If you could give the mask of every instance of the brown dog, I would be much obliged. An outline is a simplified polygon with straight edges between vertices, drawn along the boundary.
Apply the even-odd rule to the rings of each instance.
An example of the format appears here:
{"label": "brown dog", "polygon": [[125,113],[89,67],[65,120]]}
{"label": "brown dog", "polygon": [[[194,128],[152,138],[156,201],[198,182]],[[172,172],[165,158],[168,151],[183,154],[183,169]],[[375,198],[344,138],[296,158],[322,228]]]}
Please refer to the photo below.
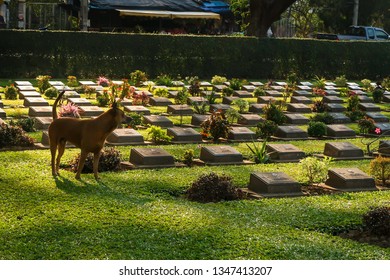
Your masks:
{"label": "brown dog", "polygon": [[[65,92],[61,92],[56,99],[54,103],[52,113],[53,121],[48,128],[51,154],[51,164],[53,177],[58,175],[60,161],[65,149],[66,142],[69,142],[81,149],[81,154],[76,175],[76,179],[80,179],[80,174],[83,168],[87,156],[90,152],[94,154],[93,169],[95,179],[98,179],[98,165],[100,154],[106,139],[111,132],[117,128],[119,124],[123,122],[126,118],[124,112],[117,107],[116,101],[110,109],[94,119],[83,119],[63,117],[58,119],[56,107]],[[58,154],[56,159],[56,151],[58,147]]]}

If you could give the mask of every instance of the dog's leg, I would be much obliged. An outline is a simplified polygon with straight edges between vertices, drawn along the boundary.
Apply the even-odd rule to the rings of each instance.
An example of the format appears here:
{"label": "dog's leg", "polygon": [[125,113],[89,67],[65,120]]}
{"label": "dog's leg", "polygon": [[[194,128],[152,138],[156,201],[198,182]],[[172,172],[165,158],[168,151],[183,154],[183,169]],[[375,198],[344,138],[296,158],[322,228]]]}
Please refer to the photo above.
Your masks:
{"label": "dog's leg", "polygon": [[74,177],[78,180],[80,179],[80,175],[84,166],[84,164],[88,154],[88,152],[82,151],[81,150],[80,158],[78,166],[78,171],[77,169],[76,177]]}
{"label": "dog's leg", "polygon": [[97,180],[99,179],[98,172],[99,159],[101,154],[100,151],[95,153],[94,153],[93,170],[95,179]]}
{"label": "dog's leg", "polygon": [[66,142],[67,141],[61,140],[58,145],[58,153],[56,161],[56,167],[55,165],[56,171],[56,173],[59,174],[59,167],[61,158],[63,155],[65,150]]}
{"label": "dog's leg", "polygon": [[55,160],[57,148],[57,144],[52,141],[50,143],[51,159],[52,175],[53,176],[57,176],[57,173],[55,165]]}

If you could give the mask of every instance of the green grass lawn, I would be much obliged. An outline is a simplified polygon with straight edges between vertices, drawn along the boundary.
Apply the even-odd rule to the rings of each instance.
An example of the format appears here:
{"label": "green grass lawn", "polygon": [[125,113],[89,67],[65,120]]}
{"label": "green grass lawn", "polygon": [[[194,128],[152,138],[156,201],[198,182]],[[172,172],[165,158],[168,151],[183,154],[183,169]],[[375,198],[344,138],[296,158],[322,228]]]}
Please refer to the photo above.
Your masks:
{"label": "green grass lawn", "polygon": [[[50,152],[46,150],[0,151],[0,259],[130,259],[221,259],[317,259],[363,259],[390,260],[390,250],[341,238],[335,233],[362,226],[362,217],[371,207],[389,205],[390,191],[364,192],[290,198],[251,199],[237,201],[203,204],[186,200],[183,195],[185,191],[199,176],[213,171],[231,176],[235,185],[242,188],[247,187],[251,172],[283,171],[302,183],[297,163],[251,165],[156,169],[145,169],[100,173],[101,181],[95,181],[92,174],[83,174],[81,182],[74,179],[75,174],[66,170],[68,162],[80,152],[76,149],[67,149],[62,160],[61,176],[53,179],[50,168]],[[323,152],[325,142],[344,140],[309,140],[287,142],[295,145],[309,155]],[[184,145],[165,145],[161,147],[178,159],[182,159],[186,150],[193,149],[197,158],[201,150],[197,144]],[[4,102],[8,117],[17,118],[27,113],[22,100],[8,101]],[[368,173],[370,160],[353,161],[333,161],[330,167],[357,167]],[[245,143],[228,143],[248,158],[252,155]],[[358,138],[345,140],[366,150],[365,144],[369,139]],[[128,160],[131,147],[116,147],[121,151],[123,160]],[[149,107],[153,114],[167,113],[165,107]],[[41,132],[30,133],[36,142],[40,142]],[[181,123],[180,117],[168,116],[177,125]],[[182,123],[190,123],[190,117],[185,116]],[[6,80],[0,80],[0,85],[6,86]],[[141,134],[147,136],[146,130],[140,130]],[[350,124],[353,129],[358,129],[356,124]]]}

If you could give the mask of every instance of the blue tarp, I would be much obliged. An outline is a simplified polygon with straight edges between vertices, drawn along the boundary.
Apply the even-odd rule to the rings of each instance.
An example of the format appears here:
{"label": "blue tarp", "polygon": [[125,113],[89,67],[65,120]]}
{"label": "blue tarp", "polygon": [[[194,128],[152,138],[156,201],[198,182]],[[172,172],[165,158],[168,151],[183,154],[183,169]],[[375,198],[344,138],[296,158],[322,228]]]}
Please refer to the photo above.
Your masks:
{"label": "blue tarp", "polygon": [[230,8],[228,4],[222,1],[204,1],[201,7],[202,10],[210,12],[219,13],[225,13],[230,12]]}

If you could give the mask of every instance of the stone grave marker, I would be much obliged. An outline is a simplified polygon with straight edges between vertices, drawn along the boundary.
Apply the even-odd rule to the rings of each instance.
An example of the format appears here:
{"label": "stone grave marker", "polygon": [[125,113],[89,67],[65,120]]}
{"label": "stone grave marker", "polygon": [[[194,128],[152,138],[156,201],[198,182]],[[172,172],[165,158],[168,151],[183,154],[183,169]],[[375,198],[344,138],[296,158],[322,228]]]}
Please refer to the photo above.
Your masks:
{"label": "stone grave marker", "polygon": [[208,105],[209,103],[209,102],[206,98],[202,97],[190,97],[187,99],[187,103],[188,105],[192,105],[196,104],[199,105],[203,104],[203,103]]}
{"label": "stone grave marker", "polygon": [[68,102],[70,102],[78,106],[92,106],[92,104],[88,99],[84,98],[78,98],[70,97],[72,98],[68,98]]}
{"label": "stone grave marker", "polygon": [[290,104],[291,103],[308,104],[312,104],[312,100],[305,96],[291,96]]}
{"label": "stone grave marker", "polygon": [[172,102],[172,101],[165,97],[150,97],[149,100],[150,105],[155,106],[166,106],[174,104]]}
{"label": "stone grave marker", "polygon": [[333,82],[327,81],[325,83],[326,86],[335,86],[337,85]]}
{"label": "stone grave marker", "polygon": [[137,130],[129,128],[116,128],[107,138],[107,144],[112,145],[131,145],[129,144],[136,145],[142,144],[144,143],[144,139],[143,137]]}
{"label": "stone grave marker", "polygon": [[307,81],[300,82],[300,84],[304,86],[312,87],[314,85],[312,83]]}
{"label": "stone grave marker", "polygon": [[262,104],[267,104],[269,103],[278,100],[275,97],[271,96],[259,96],[257,99],[257,103]]}
{"label": "stone grave marker", "polygon": [[63,85],[59,85],[61,86],[52,86],[55,88],[59,91],[61,92],[62,91],[70,91],[72,90],[69,86]]}
{"label": "stone grave marker", "polygon": [[379,143],[378,153],[384,155],[388,157],[389,155],[390,157],[390,141],[388,140],[381,140]]}
{"label": "stone grave marker", "polygon": [[28,97],[33,97],[37,98],[41,97],[41,94],[39,92],[35,91],[19,91],[19,95],[18,93],[19,99],[24,99]]}
{"label": "stone grave marker", "polygon": [[[244,85],[243,84],[242,89],[249,92],[254,92],[254,91],[256,88],[256,86],[252,85]],[[252,96],[253,98],[253,95]]]}
{"label": "stone grave marker", "polygon": [[360,90],[354,90],[355,94],[356,94],[360,97],[363,97],[368,95],[367,92]]}
{"label": "stone grave marker", "polygon": [[384,94],[383,98],[382,99],[383,102],[388,103],[390,102],[390,94]]}
{"label": "stone grave marker", "polygon": [[203,115],[197,114],[193,114],[191,120],[191,125],[198,127],[207,119],[208,119],[209,115]]}
{"label": "stone grave marker", "polygon": [[170,90],[168,92],[168,98],[176,98],[178,93],[178,91],[174,91]]}
{"label": "stone grave marker", "polygon": [[173,127],[173,123],[170,119],[165,116],[157,115],[144,115],[143,118],[145,124],[148,124],[158,126],[165,128],[169,127]]}
{"label": "stone grave marker", "polygon": [[34,123],[34,125],[35,129],[40,130],[47,130],[49,126],[53,120],[52,117],[36,117]]}
{"label": "stone grave marker", "polygon": [[304,96],[308,97],[312,96],[312,93],[308,91],[304,90],[295,90],[292,95],[295,96]]}
{"label": "stone grave marker", "polygon": [[274,85],[270,86],[270,88],[276,91],[282,91],[286,88],[283,86],[277,85]]}
{"label": "stone grave marker", "polygon": [[186,127],[172,127],[167,129],[167,135],[173,137],[172,140],[173,143],[198,143],[202,142],[202,138],[201,134],[192,128]]}
{"label": "stone grave marker", "polygon": [[146,90],[137,90],[136,89],[135,94],[140,95],[144,94],[149,97],[153,97],[153,94],[150,92]]}
{"label": "stone grave marker", "polygon": [[358,98],[361,104],[362,103],[373,103],[373,99],[367,96],[363,95],[359,95]]}
{"label": "stone grave marker", "polygon": [[222,92],[224,88],[226,88],[229,86],[225,85],[215,85],[214,84],[213,89],[218,92]]}
{"label": "stone grave marker", "polygon": [[15,85],[18,86],[32,86],[32,83],[28,81],[15,81]]}
{"label": "stone grave marker", "polygon": [[132,106],[124,106],[124,110],[127,112],[134,113],[136,113],[144,115],[151,115],[150,110],[143,106],[139,105],[134,105]]}
{"label": "stone grave marker", "polygon": [[363,150],[352,144],[348,142],[327,142],[329,143],[325,143],[324,151],[324,155],[327,156],[337,159],[362,159],[364,156]]}
{"label": "stone grave marker", "polygon": [[362,90],[362,88],[360,86],[356,85],[350,85],[347,87],[351,90]]}
{"label": "stone grave marker", "polygon": [[293,113],[294,114],[288,113],[283,115],[287,116],[286,117],[286,123],[288,124],[299,125],[303,125],[309,123],[310,119],[307,117],[301,114],[297,114]]}
{"label": "stone grave marker", "polygon": [[283,172],[255,172],[250,174],[250,181],[247,189],[264,196],[293,196],[302,195],[301,188],[300,184],[285,173]]}
{"label": "stone grave marker", "polygon": [[69,98],[79,98],[81,97],[80,94],[75,91],[65,91],[64,96],[64,97],[68,99]]}
{"label": "stone grave marker", "polygon": [[287,87],[287,82],[282,81],[279,81],[275,82],[276,85],[285,87],[286,85]]}
{"label": "stone grave marker", "polygon": [[191,115],[193,114],[193,110],[192,109],[189,105],[185,104],[181,104],[183,105],[168,105],[167,109],[167,113],[174,115]]}
{"label": "stone grave marker", "polygon": [[52,86],[62,86],[65,84],[61,81],[49,81],[49,84]]}
{"label": "stone grave marker", "polygon": [[249,107],[248,111],[252,113],[257,113],[259,114],[264,113],[263,110],[265,106],[266,106],[268,105],[264,103],[260,104],[256,103],[258,104],[250,104]]}
{"label": "stone grave marker", "polygon": [[287,110],[288,112],[301,113],[311,113],[311,108],[308,106],[304,104],[298,103],[288,103],[287,106]]}
{"label": "stone grave marker", "polygon": [[31,106],[29,107],[28,116],[31,117],[48,117],[52,116],[52,107],[50,106]]}
{"label": "stone grave marker", "polygon": [[342,104],[336,103],[326,103],[325,106],[327,110],[327,111],[332,112],[342,112],[346,111],[346,109]]}
{"label": "stone grave marker", "polygon": [[82,85],[89,86],[97,86],[98,84],[92,81],[87,80],[83,80],[78,82]]}
{"label": "stone grave marker", "polygon": [[104,110],[97,106],[79,106],[80,112],[80,116],[83,117],[96,117],[104,113]]}
{"label": "stone grave marker", "polygon": [[380,107],[375,104],[371,103],[358,103],[360,104],[358,106],[360,110],[367,112],[379,112],[381,111]]}
{"label": "stone grave marker", "polygon": [[183,87],[185,85],[184,82],[180,81],[172,81],[173,85],[176,87]]}
{"label": "stone grave marker", "polygon": [[131,100],[127,98],[123,98],[120,102],[121,105],[124,106],[132,106],[132,100]]}
{"label": "stone grave marker", "polygon": [[25,97],[24,100],[23,104],[25,107],[36,106],[49,106],[49,104],[47,100],[42,97]]}
{"label": "stone grave marker", "polygon": [[346,114],[340,113],[329,112],[329,115],[332,116],[335,124],[349,123],[351,122],[350,118],[345,115]]}
{"label": "stone grave marker", "polygon": [[338,88],[332,85],[328,85],[330,86],[325,86],[325,90],[338,90]]}
{"label": "stone grave marker", "polygon": [[386,122],[388,123],[375,123],[375,127],[380,129],[380,133],[378,134],[382,134],[386,133],[386,135],[389,135],[390,127],[390,123]]}
{"label": "stone grave marker", "polygon": [[263,117],[262,119],[258,114],[241,114],[237,122],[239,124],[245,126],[257,126],[258,123],[264,121]]}
{"label": "stone grave marker", "polygon": [[327,96],[338,96],[339,94],[337,91],[333,90],[325,90]]}
{"label": "stone grave marker", "polygon": [[208,87],[212,87],[213,86],[210,82],[206,81],[201,81],[200,83],[200,87],[207,88]]}
{"label": "stone grave marker", "polygon": [[[38,145],[36,146],[45,147],[49,147],[50,143],[49,140],[49,136],[48,131],[45,130],[43,131],[42,132],[41,142],[36,144]],[[66,145],[66,147],[74,147],[74,145],[69,142],[67,142]]]}
{"label": "stone grave marker", "polygon": [[327,136],[333,138],[352,138],[356,137],[356,134],[354,130],[345,125],[341,124],[330,124],[326,126],[327,128]]}
{"label": "stone grave marker", "polygon": [[261,82],[257,81],[253,81],[248,84],[252,85],[256,87],[262,86],[265,85]]}
{"label": "stone grave marker", "polygon": [[339,97],[335,96],[324,96],[322,100],[325,103],[336,103],[341,104],[345,101]]}
{"label": "stone grave marker", "polygon": [[18,91],[36,91],[35,87],[34,87],[31,85],[27,85],[25,86],[18,86],[16,87],[20,90]]}
{"label": "stone grave marker", "polygon": [[328,178],[325,183],[325,184],[334,188],[339,189],[345,191],[360,191],[377,190],[376,187],[374,178],[368,175],[359,169],[352,167],[350,168],[333,168],[328,171]]}
{"label": "stone grave marker", "polygon": [[389,122],[389,118],[386,116],[378,112],[367,112],[366,115],[367,117],[372,119],[373,120],[375,121],[373,122],[380,122],[378,123],[384,122],[382,123]]}
{"label": "stone grave marker", "polygon": [[234,141],[251,141],[255,139],[256,139],[256,133],[246,127],[238,127],[232,126],[228,133],[228,139]]}
{"label": "stone grave marker", "polygon": [[232,147],[230,146],[203,146],[201,147],[200,156],[200,160],[207,164],[212,165],[236,164],[242,164],[243,162],[243,157],[241,153],[240,153]]}
{"label": "stone grave marker", "polygon": [[266,95],[266,96],[270,96],[275,98],[279,97],[283,97],[283,94],[280,92],[276,90],[267,90],[265,91]]}
{"label": "stone grave marker", "polygon": [[6,119],[6,113],[1,107],[0,109],[0,118],[2,119]]}
{"label": "stone grave marker", "polygon": [[266,149],[271,161],[274,162],[297,162],[305,156],[305,153],[301,150],[295,146],[291,144],[267,144]]}
{"label": "stone grave marker", "polygon": [[239,97],[235,96],[224,96],[222,100],[223,105],[224,104],[228,104],[228,105],[232,104],[235,100],[241,99]]}
{"label": "stone grave marker", "polygon": [[208,97],[213,94],[215,98],[221,98],[222,96],[222,94],[218,92],[212,91],[202,91],[201,94],[201,96],[206,97]]}
{"label": "stone grave marker", "polygon": [[308,136],[307,132],[296,126],[278,126],[278,127],[274,135],[275,137],[283,139],[306,139],[309,137]]}
{"label": "stone grave marker", "polygon": [[252,93],[248,91],[244,90],[236,90],[235,92],[234,90],[233,96],[236,96],[240,98],[252,98],[254,97]]}
{"label": "stone grave marker", "polygon": [[165,150],[161,148],[132,148],[130,152],[130,160],[129,158],[130,163],[140,168],[154,168],[173,167],[175,166],[174,157]]}
{"label": "stone grave marker", "polygon": [[307,91],[311,90],[311,87],[309,86],[303,85],[299,85],[296,87],[300,90],[309,90]]}
{"label": "stone grave marker", "polygon": [[211,104],[209,110],[209,112],[212,112],[220,110],[223,112],[225,112],[229,109],[232,108],[227,104]]}

